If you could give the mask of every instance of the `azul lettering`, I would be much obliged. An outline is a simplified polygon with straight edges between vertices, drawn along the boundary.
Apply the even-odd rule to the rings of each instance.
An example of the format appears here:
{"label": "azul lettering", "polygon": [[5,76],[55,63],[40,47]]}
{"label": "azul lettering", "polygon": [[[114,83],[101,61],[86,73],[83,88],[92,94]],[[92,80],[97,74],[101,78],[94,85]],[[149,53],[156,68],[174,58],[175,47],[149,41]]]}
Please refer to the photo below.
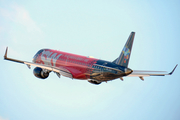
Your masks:
{"label": "azul lettering", "polygon": [[44,63],[44,64],[49,65],[55,66],[57,59],[59,59],[59,58],[62,54],[57,55],[57,53],[49,52],[51,51],[45,51],[45,50],[42,52],[41,59]]}

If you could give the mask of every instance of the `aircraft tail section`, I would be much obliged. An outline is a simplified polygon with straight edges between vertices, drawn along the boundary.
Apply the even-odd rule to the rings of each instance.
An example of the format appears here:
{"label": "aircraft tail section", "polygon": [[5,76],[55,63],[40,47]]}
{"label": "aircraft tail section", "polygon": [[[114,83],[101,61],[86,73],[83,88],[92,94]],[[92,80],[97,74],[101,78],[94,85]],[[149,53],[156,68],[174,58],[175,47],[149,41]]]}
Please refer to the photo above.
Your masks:
{"label": "aircraft tail section", "polygon": [[135,35],[135,32],[131,32],[131,33],[122,51],[120,55],[117,59],[113,61],[113,63],[126,67],[128,67],[128,65],[131,53],[132,48]]}

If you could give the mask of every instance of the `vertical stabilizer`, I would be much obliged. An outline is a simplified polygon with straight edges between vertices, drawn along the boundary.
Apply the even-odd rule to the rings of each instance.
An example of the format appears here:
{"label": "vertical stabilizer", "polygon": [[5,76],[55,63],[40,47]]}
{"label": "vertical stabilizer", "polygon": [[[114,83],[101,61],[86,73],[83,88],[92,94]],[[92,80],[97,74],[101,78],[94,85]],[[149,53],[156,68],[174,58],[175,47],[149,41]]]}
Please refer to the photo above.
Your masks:
{"label": "vertical stabilizer", "polygon": [[131,33],[122,51],[120,55],[117,59],[113,61],[113,63],[126,67],[128,67],[128,65],[131,53],[133,43],[135,34],[135,32],[131,32]]}

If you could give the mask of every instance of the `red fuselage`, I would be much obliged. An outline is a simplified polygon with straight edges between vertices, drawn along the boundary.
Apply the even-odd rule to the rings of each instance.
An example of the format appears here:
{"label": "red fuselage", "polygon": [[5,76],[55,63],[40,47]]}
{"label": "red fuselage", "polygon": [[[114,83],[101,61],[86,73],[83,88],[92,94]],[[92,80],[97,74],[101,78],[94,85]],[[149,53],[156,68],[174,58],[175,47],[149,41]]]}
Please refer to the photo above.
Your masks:
{"label": "red fuselage", "polygon": [[39,64],[46,65],[60,69],[64,69],[71,73],[73,78],[78,79],[91,79],[101,81],[106,81],[115,79],[126,75],[124,67],[118,65],[111,62],[106,61],[79,55],[69,53],[55,50],[49,49],[43,49],[39,51],[38,51],[36,55],[34,56],[33,61],[35,63]]}
{"label": "red fuselage", "polygon": [[37,52],[36,57],[33,61],[35,63],[48,65],[60,68],[64,68],[68,70],[72,73],[73,77],[73,78],[80,79],[90,79],[90,74],[92,70],[92,65],[95,64],[98,59],[85,57],[86,56],[77,55],[60,51],[48,49],[43,49],[43,50],[39,55]]}

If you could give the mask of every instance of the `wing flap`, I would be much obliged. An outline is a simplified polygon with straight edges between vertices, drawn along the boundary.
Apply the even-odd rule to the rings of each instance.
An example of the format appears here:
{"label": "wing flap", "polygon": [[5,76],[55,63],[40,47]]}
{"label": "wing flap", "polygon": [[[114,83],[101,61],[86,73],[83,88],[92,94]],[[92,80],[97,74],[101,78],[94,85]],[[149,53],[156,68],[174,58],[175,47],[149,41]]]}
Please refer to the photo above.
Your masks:
{"label": "wing flap", "polygon": [[129,75],[127,76],[130,77],[137,77],[150,76],[159,76],[172,75],[178,65],[178,63],[170,73],[169,73],[165,71],[151,71],[137,70],[133,70],[133,72]]}
{"label": "wing flap", "polygon": [[139,71],[133,70],[133,72],[129,75],[127,75],[131,77],[132,76],[161,76],[168,75],[168,73],[164,71],[165,72],[161,71]]}

